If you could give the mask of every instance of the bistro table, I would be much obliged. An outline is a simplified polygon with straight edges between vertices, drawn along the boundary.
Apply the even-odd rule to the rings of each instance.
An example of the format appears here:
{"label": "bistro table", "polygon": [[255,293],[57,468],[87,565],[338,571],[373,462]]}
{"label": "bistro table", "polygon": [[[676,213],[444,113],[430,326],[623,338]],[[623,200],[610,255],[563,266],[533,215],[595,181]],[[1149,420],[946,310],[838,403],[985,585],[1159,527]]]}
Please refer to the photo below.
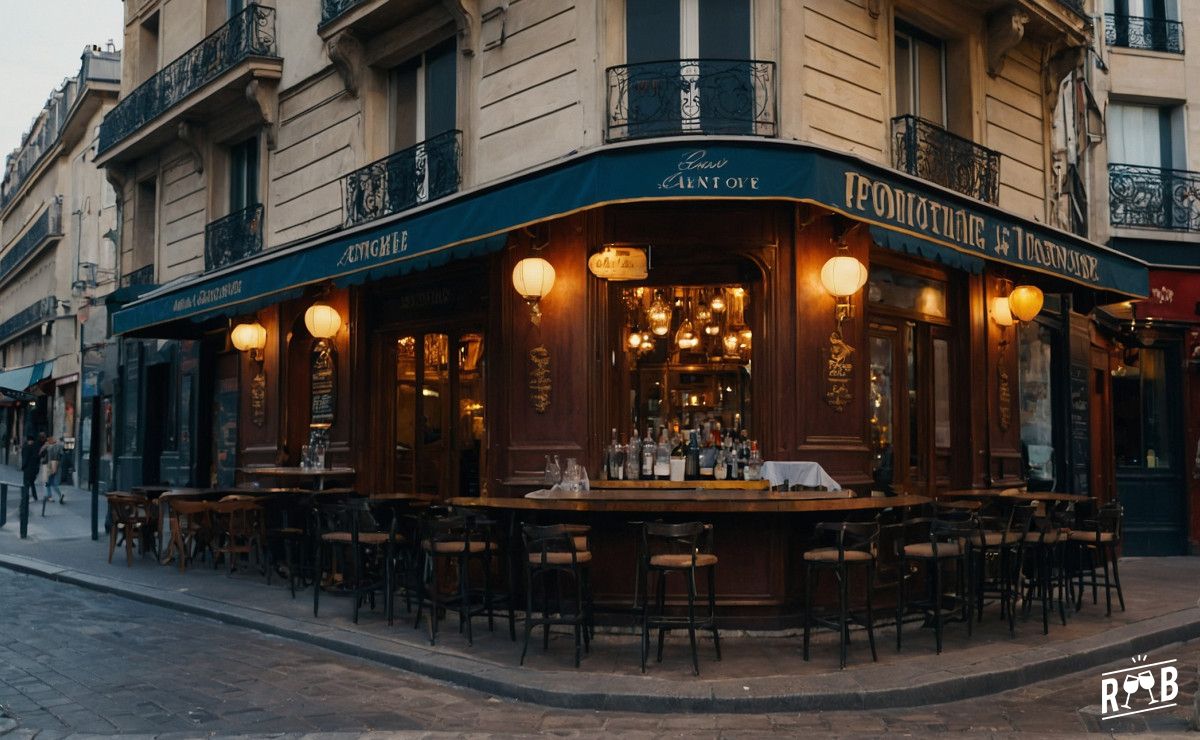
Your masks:
{"label": "bistro table", "polygon": [[262,467],[248,467],[238,468],[238,471],[246,475],[258,478],[265,477],[288,478],[300,481],[308,481],[312,490],[323,490],[327,481],[331,479],[338,479],[353,478],[356,474],[355,469],[350,467],[308,468],[296,466],[264,466]]}

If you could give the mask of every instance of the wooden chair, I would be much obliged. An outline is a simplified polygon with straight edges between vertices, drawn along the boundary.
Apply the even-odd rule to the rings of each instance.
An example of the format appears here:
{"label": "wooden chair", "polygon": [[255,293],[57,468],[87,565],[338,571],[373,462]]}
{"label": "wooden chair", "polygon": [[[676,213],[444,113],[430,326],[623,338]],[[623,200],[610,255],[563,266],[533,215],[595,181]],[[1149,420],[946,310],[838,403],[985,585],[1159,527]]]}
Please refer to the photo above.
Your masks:
{"label": "wooden chair", "polygon": [[[712,632],[717,661],[721,659],[719,635],[715,620],[715,568],[719,560],[714,553],[712,526],[701,522],[674,523],[648,522],[643,524],[641,543],[643,577],[647,585],[647,596],[642,605],[641,667],[644,672],[649,646],[649,635],[652,628],[658,628],[657,661],[661,663],[666,632],[673,628],[684,627],[688,630],[694,673],[699,676],[699,668],[696,633],[699,628]],[[666,577],[670,574],[683,575],[687,588],[687,616],[680,618],[666,616]],[[697,596],[697,573],[700,569],[707,573],[708,589],[708,615],[698,622],[695,611],[695,603]],[[651,575],[657,576],[656,613],[652,618],[648,609]]]}
{"label": "wooden chair", "polygon": [[191,501],[179,499],[173,502],[170,507],[171,540],[167,554],[173,552],[178,559],[180,573],[184,572],[187,563],[206,551],[211,552],[213,539],[212,503],[207,501]]}
{"label": "wooden chair", "polygon": [[[575,641],[575,666],[579,668],[582,650],[588,650],[590,638],[590,587],[586,565],[592,561],[592,554],[587,549],[587,535],[573,535],[565,525],[536,526],[526,525],[523,529],[523,538],[527,555],[525,564],[526,598],[526,609],[523,647],[520,662],[522,666],[528,649],[530,636],[535,626],[543,627],[543,650],[548,646],[550,627],[554,625],[573,626]],[[573,584],[574,607],[570,612],[563,610],[562,575],[568,576]],[[540,587],[541,617],[535,617],[535,590]],[[554,584],[555,608],[550,607],[549,582]]]}
{"label": "wooden chair", "polygon": [[213,527],[214,555],[223,555],[226,562],[227,574],[231,575],[235,567],[234,562],[238,555],[245,555],[248,562],[252,555],[261,569],[263,559],[261,553],[261,506],[253,500],[223,500],[209,504],[212,517]]}
{"label": "wooden chair", "polygon": [[135,541],[143,556],[148,546],[157,558],[158,550],[156,538],[157,520],[152,503],[145,498],[122,493],[111,493],[106,496],[111,515],[110,540],[108,559],[109,564],[120,537],[124,542],[128,566],[132,566],[132,554]]}

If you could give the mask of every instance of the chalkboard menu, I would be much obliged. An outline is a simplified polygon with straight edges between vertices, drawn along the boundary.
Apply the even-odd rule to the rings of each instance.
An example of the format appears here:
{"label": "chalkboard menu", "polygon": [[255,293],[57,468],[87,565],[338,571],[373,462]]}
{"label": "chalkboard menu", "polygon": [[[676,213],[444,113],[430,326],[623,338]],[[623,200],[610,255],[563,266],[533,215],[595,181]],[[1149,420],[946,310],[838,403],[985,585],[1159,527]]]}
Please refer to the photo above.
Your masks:
{"label": "chalkboard menu", "polygon": [[333,424],[336,405],[336,359],[333,346],[328,341],[320,340],[314,346],[311,357],[311,424]]}
{"label": "chalkboard menu", "polygon": [[1070,493],[1090,495],[1090,393],[1090,376],[1092,371],[1090,365],[1090,329],[1087,319],[1072,312],[1069,316],[1070,328],[1069,340],[1070,356],[1069,377],[1068,381],[1070,402],[1068,427],[1070,436]]}
{"label": "chalkboard menu", "polygon": [[126,357],[122,367],[124,394],[122,413],[123,419],[123,439],[125,451],[136,454],[139,448],[138,422],[139,414],[138,404],[141,397],[140,380],[141,351],[140,342],[135,342],[126,343]]}
{"label": "chalkboard menu", "polygon": [[216,416],[215,414],[216,427],[215,431],[217,452],[215,464],[216,470],[216,486],[231,486],[235,483],[238,413],[238,383],[236,378],[222,378],[217,381],[215,397]]}

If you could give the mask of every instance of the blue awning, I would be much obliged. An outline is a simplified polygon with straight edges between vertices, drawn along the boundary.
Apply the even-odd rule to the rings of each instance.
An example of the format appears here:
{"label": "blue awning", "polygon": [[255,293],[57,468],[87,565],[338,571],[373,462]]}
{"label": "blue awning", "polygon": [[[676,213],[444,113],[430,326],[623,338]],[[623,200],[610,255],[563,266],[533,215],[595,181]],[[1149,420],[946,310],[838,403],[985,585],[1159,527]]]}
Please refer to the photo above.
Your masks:
{"label": "blue awning", "polygon": [[112,315],[114,334],[145,333],[146,328],[183,319],[200,320],[223,314],[245,313],[297,293],[305,285],[326,281],[347,284],[423,269],[457,258],[503,249],[509,230],[607,204],[679,200],[781,200],[815,204],[873,226],[890,247],[933,257],[951,265],[976,272],[984,259],[1051,276],[1104,294],[1111,302],[1149,294],[1147,264],[1119,252],[1014,215],[993,206],[853,156],[795,142],[742,138],[675,139],[605,146],[522,175],[459,194],[363,226],[272,250],[226,268],[156,288]]}
{"label": "blue awning", "polygon": [[31,365],[0,372],[0,393],[14,400],[30,400],[30,394],[26,393],[27,389],[50,377],[53,371],[53,361],[43,361]]}
{"label": "blue awning", "polygon": [[927,240],[872,225],[869,230],[875,243],[885,248],[917,256],[927,260],[939,262],[945,266],[975,274],[982,274],[985,262],[982,258],[956,251]]}

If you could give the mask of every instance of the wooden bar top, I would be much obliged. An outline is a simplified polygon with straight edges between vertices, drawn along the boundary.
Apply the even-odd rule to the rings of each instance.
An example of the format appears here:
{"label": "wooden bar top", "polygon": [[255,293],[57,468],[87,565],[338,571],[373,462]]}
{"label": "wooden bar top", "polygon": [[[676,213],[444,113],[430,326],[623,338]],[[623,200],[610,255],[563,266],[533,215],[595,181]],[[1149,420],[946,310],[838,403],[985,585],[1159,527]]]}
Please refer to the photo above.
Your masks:
{"label": "wooden bar top", "polygon": [[770,481],[765,479],[752,481],[742,480],[710,480],[706,479],[698,480],[680,481],[656,480],[602,480],[590,481],[591,489],[632,489],[637,490],[660,489],[678,490],[685,489],[735,490],[770,490]]}
{"label": "wooden bar top", "polygon": [[748,501],[781,500],[845,499],[854,497],[854,491],[774,491],[767,489],[711,489],[678,486],[670,489],[662,488],[638,489],[596,490],[574,492],[558,489],[542,489],[525,494],[525,498],[541,500],[569,500],[684,501]]}
{"label": "wooden bar top", "polygon": [[813,493],[802,492],[745,491],[736,496],[718,497],[709,496],[704,498],[670,499],[612,497],[606,494],[567,499],[511,498],[451,498],[445,502],[452,506],[487,509],[541,511],[650,513],[792,513],[854,511],[917,506],[928,503],[931,499],[921,496],[796,499],[771,498],[765,494],[800,493]]}

